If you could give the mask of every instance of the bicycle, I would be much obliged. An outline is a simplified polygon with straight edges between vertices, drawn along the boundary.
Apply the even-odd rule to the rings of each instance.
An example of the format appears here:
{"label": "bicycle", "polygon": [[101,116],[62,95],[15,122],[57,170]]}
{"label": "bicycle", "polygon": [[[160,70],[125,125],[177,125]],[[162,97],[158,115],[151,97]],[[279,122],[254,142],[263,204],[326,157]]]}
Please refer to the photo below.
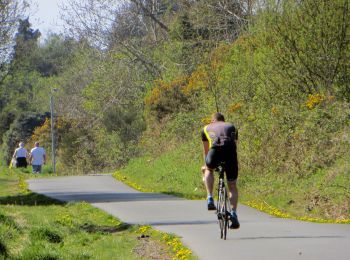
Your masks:
{"label": "bicycle", "polygon": [[224,180],[225,168],[225,167],[224,163],[220,163],[218,167],[214,170],[219,173],[218,192],[218,198],[217,202],[216,213],[218,218],[220,229],[220,238],[226,240],[227,230],[229,225],[230,217],[231,215],[229,211],[230,209],[230,203],[228,198],[227,191]]}

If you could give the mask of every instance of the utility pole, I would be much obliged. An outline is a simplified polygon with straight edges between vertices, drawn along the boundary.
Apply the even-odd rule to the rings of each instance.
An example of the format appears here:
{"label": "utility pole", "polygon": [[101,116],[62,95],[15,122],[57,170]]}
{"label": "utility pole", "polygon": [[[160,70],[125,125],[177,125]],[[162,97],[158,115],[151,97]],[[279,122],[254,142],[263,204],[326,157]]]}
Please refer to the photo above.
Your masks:
{"label": "utility pole", "polygon": [[55,155],[55,146],[54,129],[54,102],[52,93],[51,92],[50,101],[51,119],[51,130],[52,148],[52,163],[53,173],[56,173],[55,164],[56,166]]}

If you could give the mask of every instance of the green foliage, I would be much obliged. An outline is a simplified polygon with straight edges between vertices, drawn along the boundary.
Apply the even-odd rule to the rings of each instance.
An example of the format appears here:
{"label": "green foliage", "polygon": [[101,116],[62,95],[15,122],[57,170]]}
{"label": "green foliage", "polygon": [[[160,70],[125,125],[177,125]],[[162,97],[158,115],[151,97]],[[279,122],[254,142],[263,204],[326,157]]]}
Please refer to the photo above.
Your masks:
{"label": "green foliage", "polygon": [[271,42],[274,42],[274,49],[278,72],[283,76],[291,80],[292,85],[302,92],[310,94],[315,92],[326,91],[331,94],[335,94],[340,92],[340,96],[344,97],[344,91],[347,92],[347,88],[350,48],[349,50],[350,36],[350,21],[349,2],[346,0],[326,1],[328,0],[317,1],[307,0],[300,3],[293,1],[283,1],[281,8],[282,13],[272,12],[268,12],[265,21],[267,27],[269,27],[269,35]]}
{"label": "green foliage", "polygon": [[[15,115],[12,113],[7,111],[3,111],[0,115],[0,122],[2,122],[2,124],[0,126],[0,136],[2,136],[9,130],[11,125],[13,122],[15,118]],[[0,144],[2,144],[3,140],[1,138],[0,140]]]}
{"label": "green foliage", "polygon": [[77,48],[78,44],[72,39],[68,38],[64,38],[58,35],[52,34],[46,41],[43,46],[38,49],[38,54],[37,54],[35,67],[41,75],[47,77],[57,75],[63,72],[67,66],[71,63]]}
{"label": "green foliage", "polygon": [[11,68],[10,70],[15,71],[20,70],[28,72],[34,65],[34,61],[33,57],[35,57],[35,53],[38,48],[38,40],[41,34],[40,34],[39,30],[35,30],[31,28],[31,25],[28,17],[27,19],[19,21],[19,27],[15,39],[16,44],[14,48],[14,57],[12,61]]}
{"label": "green foliage", "polygon": [[62,236],[63,235],[60,235],[58,231],[54,230],[50,227],[47,227],[43,226],[41,227],[36,229],[32,229],[30,234],[31,238],[31,240],[35,241],[40,240],[44,240],[50,243],[60,243],[63,241]]}
{"label": "green foliage", "polygon": [[193,142],[185,144],[180,144],[169,152],[157,155],[157,157],[142,157],[131,161],[126,168],[122,169],[121,173],[126,179],[129,182],[135,183],[146,191],[160,192],[188,198],[204,198],[206,194],[201,178],[200,165],[201,167],[201,154],[197,151],[201,149],[199,141],[196,143]]}

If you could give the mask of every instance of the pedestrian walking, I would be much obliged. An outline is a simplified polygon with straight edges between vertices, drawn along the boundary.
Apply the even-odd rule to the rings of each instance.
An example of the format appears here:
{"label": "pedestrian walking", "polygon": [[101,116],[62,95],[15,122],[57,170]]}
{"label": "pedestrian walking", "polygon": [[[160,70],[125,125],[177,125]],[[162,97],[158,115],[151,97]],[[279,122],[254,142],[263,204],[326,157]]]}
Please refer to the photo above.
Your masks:
{"label": "pedestrian walking", "polygon": [[15,151],[12,158],[16,161],[16,167],[21,168],[26,168],[28,164],[27,161],[28,153],[27,151],[24,147],[24,143],[20,141],[19,146]]}
{"label": "pedestrian walking", "polygon": [[39,142],[35,142],[35,147],[31,150],[29,159],[33,169],[33,173],[41,173],[42,167],[42,165],[46,163],[46,153],[44,148],[40,146]]}

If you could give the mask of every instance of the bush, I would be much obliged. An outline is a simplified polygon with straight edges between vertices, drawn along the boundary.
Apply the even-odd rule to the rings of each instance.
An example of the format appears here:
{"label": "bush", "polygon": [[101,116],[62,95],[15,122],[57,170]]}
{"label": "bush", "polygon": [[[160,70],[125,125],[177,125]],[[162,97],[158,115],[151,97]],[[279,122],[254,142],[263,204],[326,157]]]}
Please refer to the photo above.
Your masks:
{"label": "bush", "polygon": [[183,92],[183,90],[187,83],[187,78],[178,78],[168,83],[161,80],[157,81],[156,85],[146,98],[145,103],[146,103],[146,107],[150,113],[152,115],[159,121],[166,117],[168,115],[177,113],[183,111],[192,111],[193,105],[190,101],[188,96]]}

